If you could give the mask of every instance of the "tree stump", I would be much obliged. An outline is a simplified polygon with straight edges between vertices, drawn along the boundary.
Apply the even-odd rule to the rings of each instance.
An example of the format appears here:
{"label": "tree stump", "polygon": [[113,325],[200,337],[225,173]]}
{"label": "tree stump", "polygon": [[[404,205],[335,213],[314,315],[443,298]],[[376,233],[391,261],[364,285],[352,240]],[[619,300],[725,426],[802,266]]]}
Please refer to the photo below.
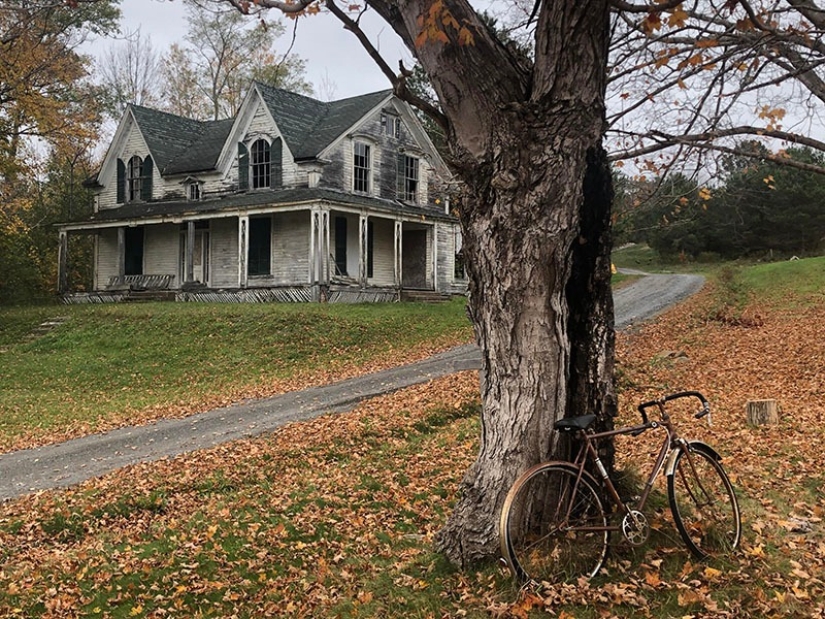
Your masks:
{"label": "tree stump", "polygon": [[778,423],[778,406],[776,400],[758,400],[748,401],[746,405],[746,418],[748,423],[755,426]]}

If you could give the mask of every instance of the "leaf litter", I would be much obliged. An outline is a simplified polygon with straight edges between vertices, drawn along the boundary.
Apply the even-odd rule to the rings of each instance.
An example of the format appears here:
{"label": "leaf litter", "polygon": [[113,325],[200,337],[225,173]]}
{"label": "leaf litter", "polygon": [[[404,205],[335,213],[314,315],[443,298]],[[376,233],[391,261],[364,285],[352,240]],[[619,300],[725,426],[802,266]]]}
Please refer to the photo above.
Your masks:
{"label": "leaf litter", "polygon": [[[449,568],[432,550],[434,535],[447,517],[462,475],[477,453],[478,376],[468,371],[364,402],[352,412],[294,424],[267,436],[235,442],[156,463],[135,465],[64,491],[45,492],[0,506],[0,615],[12,617],[176,617],[467,617],[825,617],[825,473],[822,467],[825,377],[825,307],[813,305],[791,311],[760,308],[760,323],[744,325],[707,318],[707,291],[650,324],[618,337],[621,397],[620,423],[636,422],[636,402],[680,389],[700,389],[712,403],[713,426],[695,421],[687,410],[675,414],[683,435],[707,441],[721,452],[742,506],[744,535],[740,552],[720,565],[695,562],[681,545],[664,501],[650,516],[655,535],[638,550],[615,545],[604,573],[592,580],[519,592],[500,568],[488,566],[464,573]],[[630,470],[655,450],[655,437],[649,434],[617,443],[619,469]],[[745,404],[750,399],[778,399],[781,411],[778,425],[751,427],[745,421]]]}

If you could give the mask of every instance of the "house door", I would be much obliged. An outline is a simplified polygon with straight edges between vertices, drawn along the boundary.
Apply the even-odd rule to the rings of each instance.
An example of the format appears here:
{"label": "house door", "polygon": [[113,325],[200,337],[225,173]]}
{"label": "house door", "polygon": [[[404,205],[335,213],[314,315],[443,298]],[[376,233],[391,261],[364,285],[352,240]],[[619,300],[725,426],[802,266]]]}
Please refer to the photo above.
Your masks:
{"label": "house door", "polygon": [[427,230],[407,230],[403,231],[402,248],[402,286],[406,288],[427,289],[427,273],[428,269],[427,256]]}

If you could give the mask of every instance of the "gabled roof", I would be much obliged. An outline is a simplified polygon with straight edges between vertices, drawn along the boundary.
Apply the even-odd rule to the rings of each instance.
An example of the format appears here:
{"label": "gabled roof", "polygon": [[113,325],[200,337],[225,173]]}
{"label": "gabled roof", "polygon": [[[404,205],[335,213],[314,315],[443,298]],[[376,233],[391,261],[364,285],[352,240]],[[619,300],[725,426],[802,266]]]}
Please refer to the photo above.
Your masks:
{"label": "gabled roof", "polygon": [[257,88],[295,158],[299,160],[314,158],[344,132],[356,123],[375,107],[393,94],[391,89],[330,102],[325,102],[260,83],[255,83]]}
{"label": "gabled roof", "polygon": [[[330,102],[325,102],[260,83],[255,83],[256,88],[275,121],[295,159],[312,159],[383,101],[392,95],[391,89]],[[167,175],[214,170],[233,127],[234,119],[215,121],[200,121],[132,104],[130,110],[161,173]]]}
{"label": "gabled roof", "polygon": [[232,127],[233,119],[214,121],[199,121],[176,115],[139,106],[133,105],[131,111],[159,170],[164,174],[171,174],[209,170],[214,169],[219,155]]}

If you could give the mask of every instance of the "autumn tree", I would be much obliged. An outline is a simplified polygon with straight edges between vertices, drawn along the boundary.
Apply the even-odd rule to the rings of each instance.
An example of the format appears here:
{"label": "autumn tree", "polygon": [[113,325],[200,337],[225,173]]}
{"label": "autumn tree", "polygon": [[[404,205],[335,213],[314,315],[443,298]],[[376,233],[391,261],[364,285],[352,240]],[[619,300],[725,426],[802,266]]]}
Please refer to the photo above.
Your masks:
{"label": "autumn tree", "polygon": [[[613,3],[622,10],[614,18],[611,53],[610,82],[608,86],[611,160],[621,162],[629,161],[649,172],[658,173],[691,158],[694,170],[702,166],[715,173],[719,154],[753,155],[752,150],[739,148],[754,139],[773,146],[771,150],[778,154],[782,145],[795,144],[825,152],[825,143],[811,123],[825,103],[825,81],[821,67],[825,58],[825,9],[818,0],[699,0],[659,3],[664,10],[654,12],[617,0]],[[818,173],[825,171],[818,164],[775,156],[775,162]]]}
{"label": "autumn tree", "polygon": [[[430,114],[442,126],[449,148],[448,163],[465,188],[458,212],[463,227],[469,284],[469,307],[484,362],[481,452],[463,480],[455,510],[438,538],[438,547],[461,565],[497,554],[497,517],[507,489],[518,473],[541,459],[566,456],[552,425],[560,417],[595,412],[602,427],[609,426],[617,405],[613,385],[613,329],[609,266],[612,181],[603,139],[609,128],[614,159],[629,158],[635,165],[659,171],[696,147],[726,152],[736,147],[727,140],[745,133],[799,141],[820,149],[825,145],[787,131],[779,98],[765,96],[776,84],[786,84],[793,96],[824,100],[819,77],[824,16],[813,0],[716,1],[538,0],[524,14],[531,54],[525,56],[490,30],[467,0],[368,0],[352,14],[333,0],[321,5],[357,37],[385,73],[397,95]],[[414,95],[406,85],[407,69],[393,70],[359,26],[361,11],[374,11],[392,28],[423,67],[437,95],[438,108]],[[222,0],[249,14],[274,8],[290,14],[319,10],[315,0]],[[748,123],[733,123],[745,109]]]}
{"label": "autumn tree", "polygon": [[285,26],[279,22],[251,22],[235,11],[206,6],[189,0],[188,29],[184,44],[174,44],[163,59],[161,72],[166,101],[164,106],[171,112],[193,118],[212,119],[228,118],[236,113],[253,80],[299,92],[311,92],[311,87],[303,78],[305,61],[291,54],[279,54],[274,50],[275,41],[285,33]]}
{"label": "autumn tree", "polygon": [[[20,3],[5,3],[0,10],[0,299],[5,301],[40,290],[47,284],[37,260],[41,248],[34,242],[30,232],[42,222],[36,211],[47,160],[55,152],[84,148],[96,134],[98,120],[97,92],[88,80],[89,61],[78,50],[91,33],[103,34],[114,29],[119,12],[112,2],[100,2],[72,8],[61,2],[43,0]],[[38,239],[54,247],[53,230],[49,240]]]}

